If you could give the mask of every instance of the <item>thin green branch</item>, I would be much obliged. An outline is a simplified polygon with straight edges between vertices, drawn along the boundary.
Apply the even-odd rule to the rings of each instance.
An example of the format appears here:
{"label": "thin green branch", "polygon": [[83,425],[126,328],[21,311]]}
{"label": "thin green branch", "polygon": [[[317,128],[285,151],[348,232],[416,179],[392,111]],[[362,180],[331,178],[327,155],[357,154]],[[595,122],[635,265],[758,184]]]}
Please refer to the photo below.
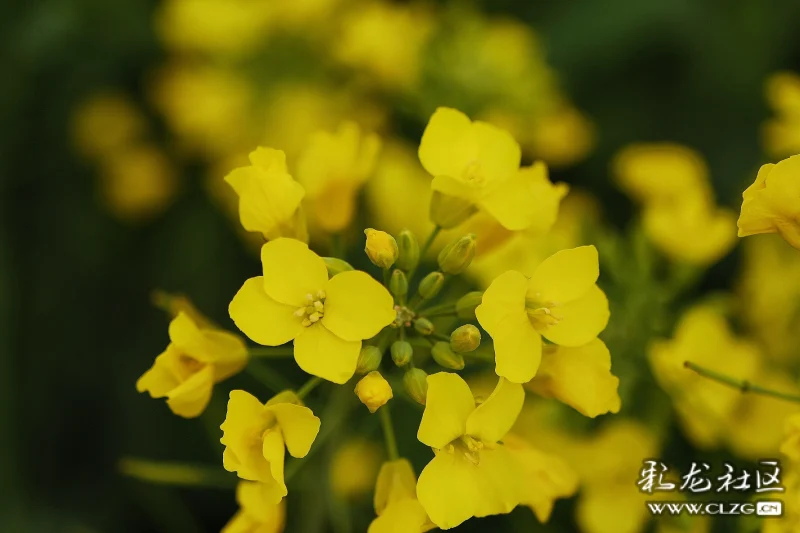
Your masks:
{"label": "thin green branch", "polygon": [[236,476],[228,473],[217,466],[210,466],[176,462],[157,461],[128,457],[124,457],[118,461],[117,469],[122,475],[145,482],[164,485],[229,489],[235,488],[237,481]]}
{"label": "thin green branch", "polygon": [[785,393],[762,387],[751,383],[747,380],[739,380],[712,370],[710,370],[689,361],[684,361],[684,367],[693,371],[703,377],[738,390],[744,393],[752,393],[775,398],[796,403],[800,403],[800,395]]}
{"label": "thin green branch", "polygon": [[379,408],[379,414],[384,435],[386,444],[387,452],[390,461],[396,460],[399,458],[399,454],[394,429],[388,404]]}
{"label": "thin green branch", "polygon": [[278,373],[273,369],[268,367],[258,360],[252,359],[248,364],[245,370],[249,374],[272,392],[277,393],[292,388],[292,384],[285,378]]}
{"label": "thin green branch", "polygon": [[292,345],[280,346],[276,347],[262,346],[252,347],[248,348],[248,353],[250,357],[259,358],[276,358],[289,357],[293,356],[294,349]]}
{"label": "thin green branch", "polygon": [[303,399],[320,384],[323,380],[318,377],[312,377],[303,385],[297,390],[297,394],[298,398]]}

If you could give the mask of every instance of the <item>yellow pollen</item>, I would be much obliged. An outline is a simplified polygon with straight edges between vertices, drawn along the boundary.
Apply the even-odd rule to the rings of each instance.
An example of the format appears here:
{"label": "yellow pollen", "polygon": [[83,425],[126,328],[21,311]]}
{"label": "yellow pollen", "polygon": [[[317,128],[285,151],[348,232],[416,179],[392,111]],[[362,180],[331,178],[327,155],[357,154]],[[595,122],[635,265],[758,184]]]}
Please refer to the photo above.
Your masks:
{"label": "yellow pollen", "polygon": [[484,185],[486,181],[486,177],[482,169],[480,162],[473,160],[464,168],[463,178],[469,185],[480,186]]}
{"label": "yellow pollen", "polygon": [[541,302],[539,292],[532,298],[526,298],[525,308],[530,322],[536,329],[545,329],[549,327],[557,325],[564,317],[552,311],[559,305],[555,302]]}
{"label": "yellow pollen", "polygon": [[305,296],[307,303],[305,306],[298,308],[294,313],[295,316],[302,318],[301,324],[305,327],[308,327],[318,322],[324,315],[325,292],[320,290],[321,291],[317,291],[316,296],[309,293]]}

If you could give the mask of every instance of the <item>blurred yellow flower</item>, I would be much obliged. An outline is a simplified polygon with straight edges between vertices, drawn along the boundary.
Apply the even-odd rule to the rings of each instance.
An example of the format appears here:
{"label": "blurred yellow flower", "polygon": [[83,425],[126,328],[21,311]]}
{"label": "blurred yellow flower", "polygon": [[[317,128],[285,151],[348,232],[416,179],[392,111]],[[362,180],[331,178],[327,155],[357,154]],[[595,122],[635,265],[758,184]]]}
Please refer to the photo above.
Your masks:
{"label": "blurred yellow flower", "polygon": [[758,368],[760,354],[755,345],[735,337],[731,332],[724,317],[709,305],[698,305],[685,313],[679,321],[672,340],[655,340],[647,352],[655,378],[672,398],[680,423],[690,439],[696,446],[707,449],[718,446],[722,443],[729,424],[733,420],[742,392],[698,375],[683,365],[686,361],[742,379],[752,379]]}
{"label": "blurred yellow flower", "polygon": [[382,464],[375,488],[374,505],[377,516],[369,526],[368,533],[423,533],[436,527],[428,518],[425,510],[417,499],[416,490],[416,478],[411,464],[405,459],[399,459]]}
{"label": "blurred yellow flower", "polygon": [[692,197],[675,204],[658,204],[646,207],[643,216],[643,226],[648,237],[660,251],[673,260],[701,266],[707,266],[716,262],[728,253],[736,243],[735,213],[728,209],[715,207],[700,197]]}
{"label": "blurred yellow flower", "polygon": [[427,9],[420,5],[408,5],[379,0],[373,0],[360,3],[343,17],[341,28],[341,35],[336,39],[333,53],[338,60],[351,67],[363,69],[370,73],[376,81],[393,90],[408,88],[416,82],[419,74],[422,50],[431,32],[433,20]]}
{"label": "blurred yellow flower", "polygon": [[531,130],[530,139],[527,143],[535,157],[544,161],[551,166],[561,168],[575,164],[586,156],[594,148],[595,138],[594,126],[586,117],[573,107],[565,105],[559,105],[554,109],[531,120]]}
{"label": "blurred yellow flower", "polygon": [[602,414],[619,412],[622,404],[618,393],[619,379],[611,373],[611,356],[606,345],[597,337],[584,346],[570,348],[556,345],[547,345],[543,348],[541,364],[535,377],[527,384],[528,388],[537,394],[546,398],[554,398],[574,408],[585,416],[593,418]]}
{"label": "blurred yellow flower", "polygon": [[248,231],[261,233],[268,240],[284,237],[290,237],[304,241],[308,240],[305,217],[300,205],[305,193],[303,188],[288,172],[285,159],[285,155],[282,151],[269,148],[258,148],[249,155],[251,165],[234,169],[225,177],[225,181],[230,184],[239,197],[239,214],[242,226]]}
{"label": "blurred yellow flower", "polygon": [[511,454],[519,465],[524,481],[523,495],[520,504],[527,506],[532,510],[540,522],[544,523],[548,521],[556,499],[561,498],[567,498],[572,496],[578,491],[578,475],[564,460],[557,456],[545,453],[533,447],[522,438],[509,432],[503,439],[503,445]]}
{"label": "blurred yellow flower", "polygon": [[740,237],[768,233],[778,233],[793,247],[800,249],[800,204],[797,200],[800,195],[800,155],[796,155],[775,164],[766,164],[761,167],[753,184],[744,191],[741,212],[738,223]]}
{"label": "blurred yellow flower", "polygon": [[704,160],[700,154],[685,146],[669,143],[658,143],[654,144],[633,144],[621,150],[613,160],[612,171],[618,185],[633,198],[646,205],[680,202],[687,196],[694,196],[706,199],[710,197],[711,192],[708,182],[708,170]]}
{"label": "blurred yellow flower", "polygon": [[509,271],[496,278],[485,292],[481,304],[475,312],[480,324],[491,336],[494,342],[497,374],[515,383],[526,383],[536,375],[542,356],[542,336],[560,346],[577,347],[589,343],[605,328],[609,317],[608,299],[596,283],[599,273],[598,255],[595,246],[586,246],[558,252],[541,263],[529,279],[519,272]]}
{"label": "blurred yellow flower", "polygon": [[771,108],[775,111],[776,115],[764,124],[763,134],[765,149],[772,156],[778,158],[786,157],[800,152],[800,75],[790,72],[780,72],[771,76],[766,82],[766,97]]}
{"label": "blurred yellow flower", "polygon": [[146,129],[145,119],[137,108],[125,95],[115,92],[103,92],[92,96],[82,103],[75,109],[72,119],[72,140],[77,150],[85,157],[96,158],[107,156],[140,140]]}
{"label": "blurred yellow flower", "polygon": [[519,145],[507,132],[482,121],[472,122],[466,115],[454,109],[438,108],[431,118],[423,134],[419,149],[419,157],[423,166],[434,178],[431,186],[436,193],[460,199],[486,211],[508,230],[521,230],[534,226],[545,232],[555,221],[558,203],[568,190],[563,185],[553,186],[548,180],[546,166],[541,161],[526,169],[519,169],[521,155]]}
{"label": "blurred yellow flower", "polygon": [[355,215],[357,196],[361,188],[373,172],[380,147],[380,140],[375,134],[364,134],[356,123],[344,122],[334,134],[319,130],[310,139],[306,148],[299,157],[296,168],[296,177],[306,190],[310,209],[318,226],[325,232],[333,233],[341,231],[349,225]]}
{"label": "blurred yellow flower", "polygon": [[294,340],[294,359],[305,372],[342,385],[353,376],[363,340],[372,337],[396,318],[392,297],[384,287],[364,272],[347,270],[329,279],[324,261],[303,243],[294,239],[280,238],[266,243],[260,251],[264,275],[248,279],[234,297],[229,307],[229,313],[239,329],[255,342],[269,346],[277,346]]}
{"label": "blurred yellow flower", "polygon": [[223,454],[223,467],[230,472],[236,472],[241,479],[262,482],[262,500],[275,505],[288,493],[284,481],[284,457],[286,449],[293,457],[301,458],[306,456],[319,431],[321,421],[299,399],[294,393],[287,391],[276,396],[264,404],[248,392],[234,389],[230,394],[225,420],[221,426],[223,435],[220,441],[225,447]]}
{"label": "blurred yellow flower", "polygon": [[172,164],[162,151],[153,145],[147,144],[140,144],[122,147],[106,156],[101,162],[100,192],[105,204],[114,215],[123,220],[137,221],[151,217],[164,211],[170,204],[178,188],[178,179]]}
{"label": "blurred yellow flower", "polygon": [[222,529],[220,533],[282,533],[285,526],[285,501],[275,503],[270,496],[268,485],[256,482],[246,481],[239,481],[236,490],[236,499],[240,509]]}
{"label": "blurred yellow flower", "polygon": [[167,403],[172,412],[185,418],[197,417],[204,411],[210,399],[213,385],[241,371],[247,363],[248,356],[246,346],[238,336],[222,330],[207,328],[201,328],[185,313],[181,312],[171,322],[169,328],[170,343],[165,351],[157,357],[152,367],[139,378],[135,386],[139,392],[148,392],[152,398],[167,398]]}
{"label": "blurred yellow flower", "polygon": [[522,407],[525,395],[521,385],[512,383],[501,377],[493,393],[478,407],[466,381],[456,374],[441,372],[428,377],[427,401],[418,432],[418,440],[434,449],[435,457],[422,471],[417,486],[417,497],[434,524],[443,529],[455,527],[469,518],[508,513],[520,503],[522,492],[522,476],[511,454],[499,443],[513,425]]}
{"label": "blurred yellow flower", "polygon": [[382,459],[382,448],[375,442],[358,437],[353,437],[345,441],[337,448],[332,457],[329,473],[331,488],[336,495],[342,498],[349,499],[356,498],[372,490]]}
{"label": "blurred yellow flower", "polygon": [[368,408],[371,413],[375,413],[378,409],[387,403],[393,396],[392,388],[383,376],[377,371],[372,371],[362,378],[357,384],[355,388],[356,395],[363,404]]}

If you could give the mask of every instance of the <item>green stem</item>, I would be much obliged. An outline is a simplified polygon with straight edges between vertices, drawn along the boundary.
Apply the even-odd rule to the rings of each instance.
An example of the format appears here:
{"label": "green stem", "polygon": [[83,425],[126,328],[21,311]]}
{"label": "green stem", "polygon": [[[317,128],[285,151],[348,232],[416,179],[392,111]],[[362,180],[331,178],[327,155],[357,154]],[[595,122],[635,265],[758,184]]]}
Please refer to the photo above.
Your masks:
{"label": "green stem", "polygon": [[379,414],[385,439],[389,460],[397,460],[399,456],[397,444],[388,404],[383,406],[379,410]]}
{"label": "green stem", "polygon": [[299,399],[303,399],[320,384],[323,380],[318,377],[312,377],[303,385],[298,389],[296,393]]}
{"label": "green stem", "polygon": [[249,374],[271,391],[276,393],[288,389],[292,389],[292,384],[273,369],[266,366],[260,361],[256,359],[252,359],[248,364],[245,370]]}
{"label": "green stem", "polygon": [[417,312],[418,315],[430,316],[434,316],[455,315],[456,311],[455,307],[456,303],[454,302],[450,302],[437,305],[422,309]]}
{"label": "green stem", "polygon": [[281,346],[275,347],[261,346],[248,348],[248,353],[250,357],[265,358],[274,358],[289,357],[293,355],[293,346],[289,345],[290,346]]}
{"label": "green stem", "polygon": [[209,466],[175,462],[154,461],[128,457],[123,457],[118,463],[118,470],[121,474],[144,482],[165,485],[230,489],[236,486],[236,477],[215,466]]}
{"label": "green stem", "polygon": [[429,336],[435,338],[441,341],[449,342],[450,341],[450,337],[442,334],[440,333],[434,332]]}
{"label": "green stem", "polygon": [[342,235],[339,233],[335,233],[330,236],[330,244],[331,256],[340,259],[344,259],[344,245]]}
{"label": "green stem", "polygon": [[389,288],[389,286],[391,278],[391,272],[389,268],[384,268],[383,271],[383,283],[385,287]]}
{"label": "green stem", "polygon": [[420,259],[424,258],[430,248],[442,229],[441,227],[437,225],[433,229],[427,238],[420,250]]}
{"label": "green stem", "polygon": [[758,394],[796,403],[800,403],[800,395],[784,393],[752,384],[747,380],[739,380],[717,372],[705,368],[689,361],[685,361],[684,366],[701,376],[719,383],[741,391],[743,393],[751,393]]}

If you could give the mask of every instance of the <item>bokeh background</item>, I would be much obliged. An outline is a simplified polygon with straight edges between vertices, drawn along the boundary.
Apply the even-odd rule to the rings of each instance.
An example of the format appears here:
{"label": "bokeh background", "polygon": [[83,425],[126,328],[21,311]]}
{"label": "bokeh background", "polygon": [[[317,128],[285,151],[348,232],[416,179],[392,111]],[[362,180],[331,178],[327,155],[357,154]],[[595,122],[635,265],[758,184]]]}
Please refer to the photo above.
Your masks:
{"label": "bokeh background", "polygon": [[[603,2],[494,0],[406,5],[385,1],[396,8],[429,10],[434,49],[422,52],[419,78],[413,81],[354,52],[321,53],[340,44],[338,16],[275,15],[278,21],[257,29],[257,44],[247,43],[244,31],[225,36],[190,20],[184,28],[169,17],[170,5],[152,1],[46,0],[38,2],[8,2],[0,9],[2,82],[0,86],[0,395],[0,530],[11,532],[217,532],[237,508],[231,492],[151,486],[119,476],[116,462],[126,455],[217,464],[220,450],[210,437],[224,407],[224,392],[218,390],[207,415],[199,420],[177,419],[161,403],[135,391],[134,382],[167,343],[165,314],[151,304],[154,288],[185,294],[207,315],[231,328],[226,306],[242,281],[258,270],[258,260],[214,185],[258,143],[281,146],[282,139],[304,134],[300,110],[318,109],[336,118],[320,120],[320,127],[334,127],[339,119],[352,118],[386,135],[416,145],[430,113],[437,105],[454,105],[475,116],[499,117],[486,103],[510,94],[536,114],[538,98],[567,105],[592,125],[592,141],[581,127],[555,142],[551,178],[591,191],[599,200],[610,228],[624,229],[636,210],[610,179],[610,161],[621,148],[633,142],[673,141],[697,149],[707,160],[718,203],[738,210],[741,195],[766,155],[761,127],[771,114],[764,86],[775,71],[800,71],[800,4],[792,0],[610,0]],[[523,509],[506,521],[469,523],[464,530],[575,531],[569,502],[559,505],[552,524],[541,526]],[[740,258],[736,250],[702,277],[702,290],[730,287]],[[104,139],[113,146],[116,128],[136,130],[137,145],[118,159],[99,157]],[[116,120],[88,136],[81,125],[98,99],[117,109]],[[325,531],[338,529],[323,518],[287,531]],[[256,95],[257,107],[236,111],[242,90]],[[322,507],[323,497],[311,494],[299,504],[304,510]],[[400,66],[403,54],[387,45],[388,63]],[[286,100],[309,87],[308,105]],[[241,60],[240,48],[257,49],[256,60]],[[532,55],[515,52],[521,41],[536,46]],[[482,25],[492,20],[512,21],[489,32]],[[253,384],[242,375],[230,387]],[[399,49],[414,46],[412,31]],[[133,125],[120,126],[131,108]],[[368,518],[369,496],[360,506]],[[528,85],[528,70],[540,76]],[[198,45],[198,35],[215,42]],[[376,427],[358,428],[368,436]]]}

